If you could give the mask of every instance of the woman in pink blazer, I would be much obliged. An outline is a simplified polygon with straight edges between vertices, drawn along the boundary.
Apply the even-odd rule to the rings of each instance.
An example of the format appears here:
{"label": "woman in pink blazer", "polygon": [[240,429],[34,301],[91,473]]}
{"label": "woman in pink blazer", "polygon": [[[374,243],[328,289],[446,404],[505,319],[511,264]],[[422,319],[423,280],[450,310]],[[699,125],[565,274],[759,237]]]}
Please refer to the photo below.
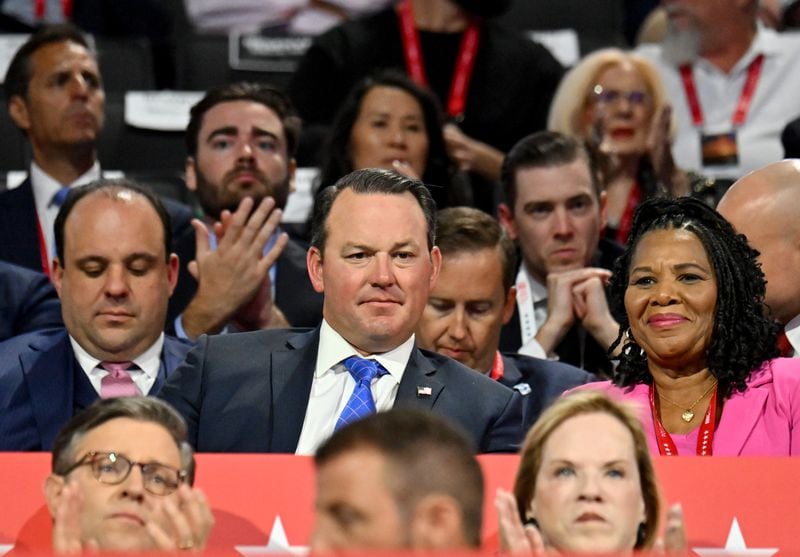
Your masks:
{"label": "woman in pink blazer", "polygon": [[609,287],[609,304],[620,325],[620,334],[610,350],[618,349],[619,359],[612,382],[589,384],[581,388],[601,389],[620,398],[637,402],[652,453],[664,455],[800,455],[800,361],[777,358],[777,326],[764,306],[765,280],[756,259],[758,254],[717,212],[696,200],[684,198],[674,200],[654,199],[641,204],[635,215],[627,250],[617,261]]}

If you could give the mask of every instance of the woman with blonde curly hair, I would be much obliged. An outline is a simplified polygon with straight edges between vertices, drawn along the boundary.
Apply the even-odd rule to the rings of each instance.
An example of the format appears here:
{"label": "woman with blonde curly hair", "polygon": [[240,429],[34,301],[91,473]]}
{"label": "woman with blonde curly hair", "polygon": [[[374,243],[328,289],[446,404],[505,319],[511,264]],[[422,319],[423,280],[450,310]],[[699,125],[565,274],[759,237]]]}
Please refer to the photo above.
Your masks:
{"label": "woman with blonde curly hair", "polygon": [[675,165],[671,151],[671,141],[674,134],[671,109],[657,69],[648,61],[637,54],[614,48],[606,48],[585,57],[565,75],[559,86],[550,109],[548,128],[583,140],[595,156],[607,196],[609,223],[606,236],[623,244],[629,233],[633,211],[641,200],[655,196],[675,197],[689,195],[699,196],[713,207],[718,199],[715,183],[697,174],[685,172]]}

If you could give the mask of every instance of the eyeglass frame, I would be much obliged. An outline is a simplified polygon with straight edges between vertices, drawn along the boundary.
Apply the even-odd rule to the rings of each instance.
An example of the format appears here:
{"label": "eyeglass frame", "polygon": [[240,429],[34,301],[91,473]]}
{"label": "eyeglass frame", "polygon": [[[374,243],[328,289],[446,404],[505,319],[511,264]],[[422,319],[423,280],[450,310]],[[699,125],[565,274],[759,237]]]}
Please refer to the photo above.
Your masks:
{"label": "eyeglass frame", "polygon": [[606,104],[612,104],[617,102],[622,99],[626,100],[631,106],[645,106],[651,98],[651,94],[646,91],[638,90],[625,92],[613,89],[606,89],[601,85],[597,84],[592,87],[591,94],[591,98],[596,102]]}
{"label": "eyeglass frame", "polygon": [[[124,482],[130,475],[135,465],[139,466],[143,479],[146,474],[145,467],[158,467],[167,469],[175,472],[178,478],[178,482],[173,487],[169,484],[163,484],[171,489],[163,493],[156,493],[149,488],[147,481],[143,482],[144,489],[150,493],[157,496],[167,496],[174,492],[179,488],[181,484],[186,483],[189,473],[185,470],[180,470],[167,465],[156,462],[149,462],[145,463],[134,461],[122,454],[115,451],[89,451],[80,459],[71,465],[60,475],[66,476],[81,466],[88,465],[91,467],[92,475],[98,482],[107,485],[118,485]],[[110,482],[101,480],[94,466],[98,456],[105,458],[113,456],[117,459],[122,460],[129,463],[128,471],[116,482]]]}

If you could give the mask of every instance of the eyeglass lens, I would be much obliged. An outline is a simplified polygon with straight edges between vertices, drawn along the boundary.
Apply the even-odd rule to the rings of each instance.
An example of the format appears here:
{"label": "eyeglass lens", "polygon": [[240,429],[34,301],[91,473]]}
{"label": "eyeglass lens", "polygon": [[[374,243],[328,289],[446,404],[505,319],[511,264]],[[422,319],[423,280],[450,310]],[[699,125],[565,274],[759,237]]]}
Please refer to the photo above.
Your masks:
{"label": "eyeglass lens", "polygon": [[620,99],[625,99],[632,105],[641,105],[648,99],[646,91],[634,91],[624,92],[613,89],[606,89],[599,85],[594,87],[593,91],[598,102],[610,104],[616,102]]}
{"label": "eyeglass lens", "polygon": [[113,453],[97,453],[92,457],[91,465],[95,478],[102,483],[112,484],[118,484],[122,482],[129,476],[134,465],[140,467],[146,490],[157,495],[166,495],[177,489],[181,481],[181,475],[179,471],[165,465],[154,463],[143,463],[133,462],[124,456]]}

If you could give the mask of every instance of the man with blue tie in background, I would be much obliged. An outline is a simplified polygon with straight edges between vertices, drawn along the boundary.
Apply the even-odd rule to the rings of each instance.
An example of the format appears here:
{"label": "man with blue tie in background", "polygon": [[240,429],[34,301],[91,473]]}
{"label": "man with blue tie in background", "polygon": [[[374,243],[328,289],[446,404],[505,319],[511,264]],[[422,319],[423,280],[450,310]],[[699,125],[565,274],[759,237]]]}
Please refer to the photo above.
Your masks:
{"label": "man with blue tie in background", "polygon": [[177,282],[178,258],[168,250],[171,243],[169,217],[160,201],[149,191],[124,180],[101,180],[73,189],[60,210],[55,222],[56,257],[53,264],[52,277],[62,303],[62,315],[66,327],[21,335],[0,344],[0,450],[49,450],[59,429],[75,414],[98,398],[155,393],[185,356],[190,346],[163,334],[168,300]]}
{"label": "man with blue tie in background", "polygon": [[[29,144],[32,155],[28,176],[19,186],[0,193],[0,259],[37,271],[50,273],[50,265],[55,255],[54,220],[70,189],[101,177],[100,163],[97,158],[97,148],[105,119],[105,93],[96,55],[80,30],[71,25],[55,25],[42,28],[31,36],[16,52],[9,66],[3,85],[10,118],[24,135]],[[188,207],[168,199],[163,201],[170,214],[173,243],[171,250],[187,261],[194,239],[190,222],[192,215]],[[169,313],[173,319],[189,301],[184,294],[187,288],[181,288],[171,301]]]}
{"label": "man with blue tie in background", "polygon": [[183,414],[189,426],[189,440],[199,451],[266,452],[292,452],[309,455],[339,427],[373,411],[400,406],[425,407],[453,421],[468,434],[476,452],[515,452],[522,437],[520,395],[448,358],[416,348],[414,331],[439,272],[441,254],[434,244],[435,205],[426,187],[420,182],[386,171],[369,168],[351,173],[329,188],[322,190],[316,202],[307,264],[313,288],[324,295],[322,326],[307,332],[276,330],[201,338],[187,360],[170,378],[161,395]]}

